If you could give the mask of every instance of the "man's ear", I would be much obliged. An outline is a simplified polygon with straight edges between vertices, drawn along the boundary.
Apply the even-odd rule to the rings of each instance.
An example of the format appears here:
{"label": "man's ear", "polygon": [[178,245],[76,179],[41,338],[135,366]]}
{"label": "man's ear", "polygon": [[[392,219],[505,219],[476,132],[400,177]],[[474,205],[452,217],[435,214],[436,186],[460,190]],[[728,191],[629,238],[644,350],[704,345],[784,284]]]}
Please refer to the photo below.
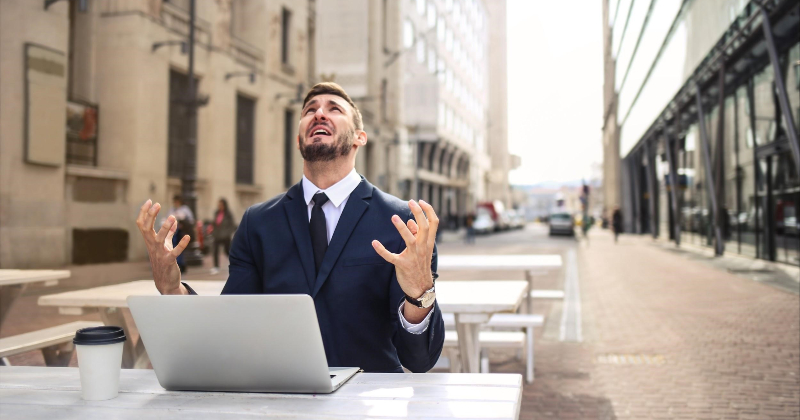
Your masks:
{"label": "man's ear", "polygon": [[356,137],[355,142],[361,147],[366,145],[368,140],[368,137],[366,132],[362,130],[358,130],[357,132],[356,130]]}

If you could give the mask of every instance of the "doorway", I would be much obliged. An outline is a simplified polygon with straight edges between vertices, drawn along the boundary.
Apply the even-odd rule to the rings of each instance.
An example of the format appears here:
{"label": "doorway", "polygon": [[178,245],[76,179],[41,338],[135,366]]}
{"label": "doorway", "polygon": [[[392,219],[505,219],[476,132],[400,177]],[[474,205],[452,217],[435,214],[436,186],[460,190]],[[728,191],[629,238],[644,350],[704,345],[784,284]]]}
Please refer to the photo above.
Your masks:
{"label": "doorway", "polygon": [[800,222],[798,218],[800,211],[800,179],[798,178],[796,166],[786,141],[779,141],[756,149],[757,167],[756,174],[757,182],[756,216],[761,227],[758,237],[758,258],[796,265],[800,265]]}

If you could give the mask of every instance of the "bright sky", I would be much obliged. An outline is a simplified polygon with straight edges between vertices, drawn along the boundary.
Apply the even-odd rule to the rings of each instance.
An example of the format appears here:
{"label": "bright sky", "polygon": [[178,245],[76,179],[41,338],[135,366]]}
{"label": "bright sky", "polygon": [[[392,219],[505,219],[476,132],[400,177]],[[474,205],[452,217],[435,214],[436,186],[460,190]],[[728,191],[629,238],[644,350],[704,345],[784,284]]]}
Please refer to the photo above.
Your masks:
{"label": "bright sky", "polygon": [[560,1],[507,0],[508,54],[508,87],[509,151],[522,157],[522,166],[510,174],[511,184],[536,184],[546,182],[564,182],[590,178],[591,164],[602,162],[602,100],[603,78],[602,7],[601,1],[584,0],[578,2]]}

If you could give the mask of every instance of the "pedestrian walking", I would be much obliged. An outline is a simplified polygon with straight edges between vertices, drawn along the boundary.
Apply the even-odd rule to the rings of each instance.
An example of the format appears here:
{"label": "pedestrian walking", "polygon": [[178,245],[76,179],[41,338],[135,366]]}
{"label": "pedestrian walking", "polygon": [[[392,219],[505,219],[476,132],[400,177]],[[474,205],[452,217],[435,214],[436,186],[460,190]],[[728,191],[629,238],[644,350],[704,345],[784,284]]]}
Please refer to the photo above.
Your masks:
{"label": "pedestrian walking", "polygon": [[213,232],[214,243],[213,250],[214,266],[211,271],[211,275],[219,272],[219,254],[220,248],[224,248],[226,257],[229,255],[231,242],[231,238],[237,227],[228,206],[227,200],[221,197],[218,202],[218,206],[215,214]]}
{"label": "pedestrian walking", "polygon": [[[192,230],[194,223],[194,216],[192,210],[185,204],[181,195],[175,195],[173,198],[173,206],[167,214],[173,216],[176,220],[178,225],[172,239],[172,243],[173,247],[177,246],[181,239]],[[182,254],[177,257],[176,261],[181,273],[185,273],[187,269],[184,257]]]}
{"label": "pedestrian walking", "polygon": [[475,235],[474,222],[475,218],[474,214],[471,213],[466,216],[466,233],[465,244],[475,244]]}
{"label": "pedestrian walking", "polygon": [[615,207],[614,211],[612,215],[612,227],[614,232],[615,244],[618,240],[618,236],[622,231],[622,214],[619,207]]}

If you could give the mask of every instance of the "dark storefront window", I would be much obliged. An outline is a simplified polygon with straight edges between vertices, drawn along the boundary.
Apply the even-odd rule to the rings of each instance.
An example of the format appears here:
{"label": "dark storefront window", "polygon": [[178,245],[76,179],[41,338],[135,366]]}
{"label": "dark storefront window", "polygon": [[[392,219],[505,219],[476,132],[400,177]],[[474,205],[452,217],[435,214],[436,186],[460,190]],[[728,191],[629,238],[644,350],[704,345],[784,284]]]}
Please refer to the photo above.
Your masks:
{"label": "dark storefront window", "polygon": [[170,71],[169,99],[168,154],[168,176],[173,177],[181,177],[183,169],[182,150],[182,145],[186,142],[189,133],[188,118],[188,110],[184,100],[188,94],[188,76],[176,71]]}
{"label": "dark storefront window", "polygon": [[237,98],[237,115],[236,138],[236,182],[239,184],[254,184],[254,147],[255,101],[249,98],[239,95]]}

